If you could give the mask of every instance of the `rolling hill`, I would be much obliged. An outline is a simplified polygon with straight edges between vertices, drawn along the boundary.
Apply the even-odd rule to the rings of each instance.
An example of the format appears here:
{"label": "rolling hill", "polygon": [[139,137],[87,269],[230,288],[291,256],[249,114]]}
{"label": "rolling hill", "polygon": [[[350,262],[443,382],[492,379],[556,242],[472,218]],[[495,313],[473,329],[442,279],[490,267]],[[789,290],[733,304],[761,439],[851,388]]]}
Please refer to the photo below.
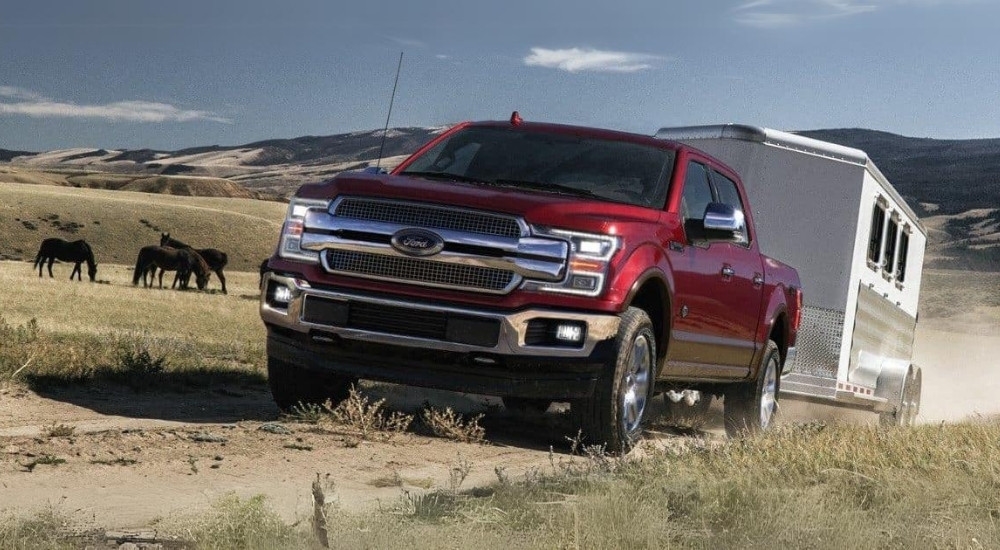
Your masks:
{"label": "rolling hill", "polygon": [[[375,163],[382,140],[381,130],[325,136],[306,136],[290,139],[273,139],[236,146],[209,146],[188,148],[177,151],[92,149],[82,148],[36,153],[0,150],[0,181],[126,190],[196,196],[287,198],[303,183],[326,180],[343,171],[363,168]],[[868,129],[828,129],[798,132],[803,135],[865,150],[921,217],[930,232],[928,267],[1000,270],[1000,170],[1000,139],[946,140],[907,137]],[[391,128],[386,135],[381,166],[392,168],[424,142],[444,131],[445,127]]]}

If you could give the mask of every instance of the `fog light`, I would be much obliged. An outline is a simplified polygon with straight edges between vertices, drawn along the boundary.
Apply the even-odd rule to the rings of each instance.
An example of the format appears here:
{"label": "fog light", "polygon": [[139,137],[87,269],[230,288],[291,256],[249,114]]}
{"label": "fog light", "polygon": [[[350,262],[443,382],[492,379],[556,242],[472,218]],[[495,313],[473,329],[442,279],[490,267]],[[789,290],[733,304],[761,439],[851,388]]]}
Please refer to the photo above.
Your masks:
{"label": "fog light", "polygon": [[274,290],[272,300],[275,304],[286,305],[286,306],[292,301],[292,292],[290,288],[283,285],[278,285]]}
{"label": "fog light", "polygon": [[571,280],[571,287],[575,290],[592,291],[598,288],[599,281],[599,277],[591,275],[574,275]]}
{"label": "fog light", "polygon": [[561,323],[557,325],[555,335],[557,340],[573,343],[579,343],[583,341],[584,335],[584,325],[577,323]]}

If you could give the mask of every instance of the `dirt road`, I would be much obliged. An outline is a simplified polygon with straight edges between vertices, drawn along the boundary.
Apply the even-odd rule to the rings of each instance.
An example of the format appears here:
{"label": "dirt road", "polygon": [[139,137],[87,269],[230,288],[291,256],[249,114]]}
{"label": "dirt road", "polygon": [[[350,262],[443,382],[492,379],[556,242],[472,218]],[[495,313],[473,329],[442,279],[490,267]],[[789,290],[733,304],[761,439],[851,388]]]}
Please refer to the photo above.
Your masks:
{"label": "dirt road", "polygon": [[[331,493],[342,508],[356,510],[372,505],[395,506],[408,493],[452,487],[456,482],[454,471],[469,471],[462,488],[494,481],[499,467],[514,479],[530,471],[550,472],[568,458],[566,437],[572,430],[566,415],[555,408],[545,415],[517,416],[504,412],[495,399],[367,383],[364,391],[373,398],[385,397],[391,409],[415,411],[426,401],[468,413],[486,412],[487,445],[461,443],[407,433],[382,441],[360,441],[350,434],[281,419],[265,387],[218,388],[188,393],[137,393],[119,387],[67,388],[36,393],[21,389],[0,389],[0,512],[28,513],[50,505],[84,523],[105,528],[147,526],[163,519],[205,510],[220,496],[233,492],[242,496],[265,494],[274,508],[289,522],[309,516],[312,505],[310,485],[319,473],[333,487]],[[995,376],[1000,340],[997,336],[958,334],[930,327],[919,330],[914,359],[924,367],[924,395],[921,422],[955,421],[976,414],[996,414],[1000,378]],[[857,422],[874,421],[873,414],[844,414],[838,409],[787,402],[782,405],[785,421],[842,418]],[[703,427],[708,437],[721,437],[721,408],[715,403]],[[661,445],[682,436],[654,423],[650,444]]]}

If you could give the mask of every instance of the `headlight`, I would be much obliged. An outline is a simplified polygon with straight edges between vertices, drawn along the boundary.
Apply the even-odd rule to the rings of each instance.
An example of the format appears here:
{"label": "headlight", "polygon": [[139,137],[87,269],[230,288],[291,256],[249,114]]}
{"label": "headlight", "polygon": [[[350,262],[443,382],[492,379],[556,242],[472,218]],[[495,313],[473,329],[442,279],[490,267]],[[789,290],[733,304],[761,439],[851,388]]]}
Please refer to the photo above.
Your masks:
{"label": "headlight", "polygon": [[278,252],[280,257],[312,263],[319,263],[319,257],[318,253],[301,249],[301,237],[304,230],[304,219],[307,212],[314,209],[323,210],[329,208],[329,200],[293,198],[290,202],[286,219],[283,225]]}
{"label": "headlight", "polygon": [[526,281],[523,286],[526,290],[531,290],[590,296],[598,296],[603,290],[610,259],[618,249],[620,244],[618,237],[606,235],[583,233],[557,229],[550,229],[534,227],[533,232],[539,235],[556,237],[569,241],[570,247],[567,275],[562,281],[554,283],[545,283],[534,281]]}

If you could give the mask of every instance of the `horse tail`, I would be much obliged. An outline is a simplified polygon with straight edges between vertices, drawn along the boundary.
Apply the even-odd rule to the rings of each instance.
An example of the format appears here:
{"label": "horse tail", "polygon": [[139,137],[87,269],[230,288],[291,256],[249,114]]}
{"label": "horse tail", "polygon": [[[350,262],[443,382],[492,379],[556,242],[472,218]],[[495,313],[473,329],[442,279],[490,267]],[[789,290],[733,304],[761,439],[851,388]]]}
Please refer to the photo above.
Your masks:
{"label": "horse tail", "polygon": [[146,266],[144,264],[143,250],[141,250],[137,256],[136,264],[134,270],[132,286],[137,286],[141,275],[145,270]]}

